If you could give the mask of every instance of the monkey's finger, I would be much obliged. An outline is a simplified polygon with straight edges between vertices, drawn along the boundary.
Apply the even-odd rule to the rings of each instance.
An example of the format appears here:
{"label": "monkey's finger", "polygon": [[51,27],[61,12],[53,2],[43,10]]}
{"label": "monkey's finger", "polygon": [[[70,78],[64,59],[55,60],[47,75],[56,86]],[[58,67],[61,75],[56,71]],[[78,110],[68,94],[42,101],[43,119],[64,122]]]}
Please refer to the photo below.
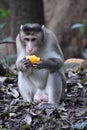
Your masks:
{"label": "monkey's finger", "polygon": [[33,67],[38,67],[36,66],[40,65],[40,61],[39,63],[35,63],[34,62]]}
{"label": "monkey's finger", "polygon": [[29,59],[24,58],[23,60],[23,64],[28,66],[32,66],[32,64]]}
{"label": "monkey's finger", "polygon": [[30,63],[25,63],[25,65],[24,63],[25,67],[29,68],[27,67],[32,67],[32,64]]}
{"label": "monkey's finger", "polygon": [[27,68],[30,67],[30,64],[25,64],[23,65]]}
{"label": "monkey's finger", "polygon": [[31,62],[27,61],[29,62],[25,61],[24,60],[23,64],[26,68],[31,67],[32,67],[32,66]]}
{"label": "monkey's finger", "polygon": [[24,64],[32,64],[28,61],[23,61]]}
{"label": "monkey's finger", "polygon": [[43,68],[43,64],[40,62],[41,63],[37,63],[33,64],[33,67],[38,69],[42,69]]}
{"label": "monkey's finger", "polygon": [[22,60],[25,64],[25,62],[29,63],[27,62],[31,62],[27,59],[25,58]]}

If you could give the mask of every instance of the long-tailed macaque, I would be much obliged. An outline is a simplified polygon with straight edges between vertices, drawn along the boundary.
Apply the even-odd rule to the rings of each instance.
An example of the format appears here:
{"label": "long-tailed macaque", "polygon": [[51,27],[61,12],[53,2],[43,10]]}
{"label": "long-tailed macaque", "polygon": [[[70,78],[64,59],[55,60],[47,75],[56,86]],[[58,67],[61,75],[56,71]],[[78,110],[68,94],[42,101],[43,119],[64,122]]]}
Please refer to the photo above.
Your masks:
{"label": "long-tailed macaque", "polygon": [[[16,39],[17,55],[17,59],[16,63],[18,71],[18,84],[20,92],[24,100],[30,102],[34,101],[38,103],[45,102],[55,104],[59,104],[60,99],[61,99],[64,88],[65,82],[65,75],[63,69],[64,59],[63,54],[61,50],[56,37],[53,32],[42,26],[42,27],[38,24],[26,24],[21,26],[20,31]],[[25,55],[35,55],[41,58],[40,62],[32,64],[31,63],[28,59],[24,58],[27,56]]]}

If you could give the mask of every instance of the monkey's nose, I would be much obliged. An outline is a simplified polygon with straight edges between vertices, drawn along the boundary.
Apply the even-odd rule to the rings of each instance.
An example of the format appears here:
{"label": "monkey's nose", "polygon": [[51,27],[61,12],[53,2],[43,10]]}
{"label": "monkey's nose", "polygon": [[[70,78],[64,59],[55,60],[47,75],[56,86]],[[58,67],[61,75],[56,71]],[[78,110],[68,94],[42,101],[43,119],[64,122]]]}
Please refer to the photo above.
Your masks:
{"label": "monkey's nose", "polygon": [[31,43],[29,47],[28,46],[28,51],[31,52],[33,51],[33,46],[32,48]]}

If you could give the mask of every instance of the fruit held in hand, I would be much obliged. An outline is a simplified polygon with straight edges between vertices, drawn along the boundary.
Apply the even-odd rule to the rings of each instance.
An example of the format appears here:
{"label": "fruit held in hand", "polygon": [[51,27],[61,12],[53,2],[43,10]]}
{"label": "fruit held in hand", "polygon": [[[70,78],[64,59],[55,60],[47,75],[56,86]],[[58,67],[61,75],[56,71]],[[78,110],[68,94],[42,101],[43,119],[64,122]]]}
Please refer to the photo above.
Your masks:
{"label": "fruit held in hand", "polygon": [[40,57],[38,57],[34,55],[28,55],[27,54],[26,59],[29,59],[32,64],[37,63],[35,62],[40,62]]}

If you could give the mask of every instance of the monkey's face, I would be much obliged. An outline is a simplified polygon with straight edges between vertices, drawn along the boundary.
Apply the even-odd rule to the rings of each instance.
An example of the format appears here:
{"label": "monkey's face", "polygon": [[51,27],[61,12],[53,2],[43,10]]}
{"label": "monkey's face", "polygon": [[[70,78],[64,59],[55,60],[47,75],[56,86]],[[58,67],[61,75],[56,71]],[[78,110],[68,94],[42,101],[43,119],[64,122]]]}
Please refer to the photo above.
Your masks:
{"label": "monkey's face", "polygon": [[36,54],[41,46],[42,46],[43,40],[43,33],[42,29],[39,29],[41,28],[37,26],[33,26],[33,24],[31,28],[28,24],[28,28],[27,25],[25,29],[25,26],[20,32],[20,38],[22,42],[24,45],[26,51],[29,55]]}

